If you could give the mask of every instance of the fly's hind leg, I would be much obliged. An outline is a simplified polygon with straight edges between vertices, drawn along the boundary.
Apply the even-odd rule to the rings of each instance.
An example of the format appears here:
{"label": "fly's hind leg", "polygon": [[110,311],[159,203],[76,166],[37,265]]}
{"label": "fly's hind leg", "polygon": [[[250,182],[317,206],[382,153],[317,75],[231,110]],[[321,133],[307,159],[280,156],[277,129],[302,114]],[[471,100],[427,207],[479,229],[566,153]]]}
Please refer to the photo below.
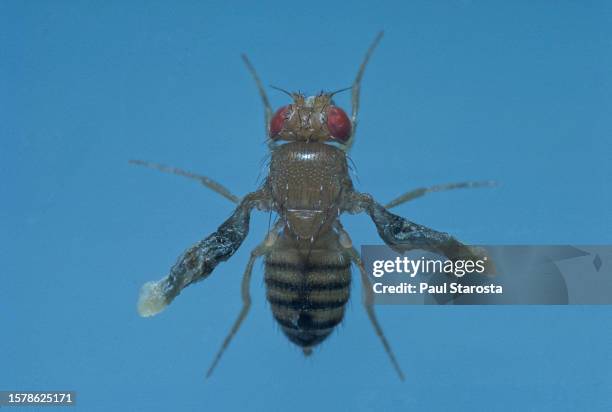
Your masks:
{"label": "fly's hind leg", "polygon": [[221,184],[212,179],[205,176],[195,174],[185,170],[156,163],[140,160],[130,160],[129,163],[132,164],[146,167],[164,172],[178,175],[190,178],[199,181],[201,184],[217,193],[234,203],[239,203],[241,198],[231,193],[231,191]]}
{"label": "fly's hind leg", "polygon": [[456,189],[492,187],[496,186],[496,181],[470,181],[468,182],[464,182],[436,185],[435,186],[418,188],[403,194],[384,205],[385,209],[390,209],[430,193]]}
{"label": "fly's hind leg", "polygon": [[251,252],[250,257],[244,272],[241,286],[242,308],[230,331],[226,337],[221,347],[218,351],[212,363],[207,372],[206,377],[210,377],[218,364],[223,354],[229,345],[231,341],[237,332],[248,313],[251,305],[250,288],[250,283],[253,266],[256,260],[261,256],[266,255],[277,239],[278,225],[276,225],[268,234],[265,240],[260,244]]}
{"label": "fly's hind leg", "polygon": [[254,263],[258,257],[265,253],[264,248],[260,245],[252,251],[250,257],[243,275],[241,287],[242,304],[242,308],[230,331],[226,337],[221,347],[217,353],[212,363],[207,372],[206,377],[210,377],[220,360],[224,352],[229,345],[232,339],[237,332],[248,313],[251,305],[250,288],[250,280]]}
{"label": "fly's hind leg", "polygon": [[385,336],[381,326],[378,321],[373,307],[374,301],[374,296],[371,284],[360,256],[356,249],[352,246],[352,242],[348,234],[338,221],[336,227],[340,236],[340,243],[348,253],[352,261],[359,269],[364,297],[363,303],[366,311],[371,323],[374,328],[377,335],[381,341],[390,360],[400,379],[405,380],[404,375],[391,347]]}

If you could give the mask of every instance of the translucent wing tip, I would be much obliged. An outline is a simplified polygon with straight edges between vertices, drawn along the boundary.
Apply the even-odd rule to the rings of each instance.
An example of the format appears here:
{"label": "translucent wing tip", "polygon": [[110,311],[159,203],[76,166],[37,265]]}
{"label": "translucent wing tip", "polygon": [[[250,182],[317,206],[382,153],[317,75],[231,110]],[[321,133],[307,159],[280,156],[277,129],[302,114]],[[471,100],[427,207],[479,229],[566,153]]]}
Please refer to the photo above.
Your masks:
{"label": "translucent wing tip", "polygon": [[167,303],[161,287],[161,282],[152,281],[144,284],[140,291],[137,308],[139,315],[143,317],[151,317],[163,311],[167,305]]}

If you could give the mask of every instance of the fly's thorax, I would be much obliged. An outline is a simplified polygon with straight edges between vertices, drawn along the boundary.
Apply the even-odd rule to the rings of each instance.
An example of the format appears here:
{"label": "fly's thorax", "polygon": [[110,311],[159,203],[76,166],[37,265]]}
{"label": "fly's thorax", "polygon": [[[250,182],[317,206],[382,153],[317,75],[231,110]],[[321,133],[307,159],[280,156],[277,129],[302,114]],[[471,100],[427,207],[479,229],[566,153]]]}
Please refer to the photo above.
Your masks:
{"label": "fly's thorax", "polygon": [[349,173],[345,152],[338,148],[327,144],[315,142],[290,142],[277,147],[272,152],[269,175],[267,182],[273,199],[275,209],[285,221],[286,226],[295,238],[302,239],[313,239],[330,229],[333,222],[337,216],[343,200],[343,195],[352,190],[352,184]]}
{"label": "fly's thorax", "polygon": [[270,303],[274,317],[287,337],[294,343],[306,349],[321,343],[343,319],[346,305],[350,294],[350,258],[339,244],[337,233],[330,231],[313,244],[300,242],[283,233],[265,259],[265,277],[267,298]]}

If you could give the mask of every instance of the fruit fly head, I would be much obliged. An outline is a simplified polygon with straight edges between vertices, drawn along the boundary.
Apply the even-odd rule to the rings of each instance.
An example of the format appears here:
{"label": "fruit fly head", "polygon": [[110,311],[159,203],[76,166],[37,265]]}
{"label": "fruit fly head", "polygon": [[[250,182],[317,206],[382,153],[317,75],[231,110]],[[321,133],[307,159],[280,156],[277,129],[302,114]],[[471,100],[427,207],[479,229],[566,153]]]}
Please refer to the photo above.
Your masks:
{"label": "fruit fly head", "polygon": [[273,115],[269,125],[269,135],[272,140],[325,142],[326,141],[334,141],[342,144],[347,142],[351,135],[352,127],[352,122],[344,110],[337,106],[332,99],[333,93],[322,92],[318,95],[307,97],[300,93],[287,93],[293,98],[293,103],[279,108]]}

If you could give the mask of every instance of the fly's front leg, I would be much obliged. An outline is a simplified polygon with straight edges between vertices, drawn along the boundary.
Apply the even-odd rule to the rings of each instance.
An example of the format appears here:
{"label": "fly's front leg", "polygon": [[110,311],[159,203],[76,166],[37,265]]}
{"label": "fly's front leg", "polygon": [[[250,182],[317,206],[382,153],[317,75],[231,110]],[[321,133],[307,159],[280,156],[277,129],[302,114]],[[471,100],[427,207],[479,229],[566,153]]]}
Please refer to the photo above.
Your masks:
{"label": "fly's front leg", "polygon": [[[384,207],[375,201],[370,195],[354,192],[348,196],[348,200],[345,210],[350,213],[359,213],[365,211],[371,218],[376,226],[379,235],[386,244],[396,251],[402,253],[412,250],[423,250],[444,256],[451,260],[475,260],[484,259],[485,255],[483,250],[465,245],[447,233],[439,232],[422,225],[417,224],[390,212]],[[494,269],[490,260],[486,263],[489,274]]]}
{"label": "fly's front leg", "polygon": [[362,285],[362,289],[364,296],[363,303],[370,321],[386,352],[394,368],[403,382],[404,375],[391,347],[385,336],[374,311],[374,296],[372,286],[360,256],[356,249],[352,246],[352,242],[348,234],[341,225],[339,221],[336,221],[336,228],[339,234],[339,240],[341,245],[347,252],[351,260],[359,269]]}
{"label": "fly's front leg", "polygon": [[358,70],[358,72],[351,87],[352,91],[351,100],[352,105],[351,122],[352,127],[351,130],[351,134],[344,148],[345,151],[349,151],[352,146],[358,123],[358,116],[360,100],[360,92],[361,82],[367,65],[373,53],[383,36],[384,32],[380,31],[368,49],[364,58]]}
{"label": "fly's front leg", "polygon": [[264,107],[264,121],[265,135],[268,140],[268,144],[271,149],[275,147],[274,141],[269,140],[269,130],[270,122],[272,117],[273,111],[266,93],[262,83],[254,67],[246,55],[247,54],[242,54],[241,57],[249,72],[253,78],[255,82]]}
{"label": "fly's front leg", "polygon": [[138,303],[138,313],[144,317],[152,316],[160,312],[186,287],[191,284],[206,278],[220,262],[227,260],[235,253],[246,237],[249,229],[250,213],[253,208],[266,209],[268,202],[267,192],[259,191],[245,196],[233,213],[216,231],[190,248],[179,258],[166,277],[158,281],[149,282],[142,286]]}

